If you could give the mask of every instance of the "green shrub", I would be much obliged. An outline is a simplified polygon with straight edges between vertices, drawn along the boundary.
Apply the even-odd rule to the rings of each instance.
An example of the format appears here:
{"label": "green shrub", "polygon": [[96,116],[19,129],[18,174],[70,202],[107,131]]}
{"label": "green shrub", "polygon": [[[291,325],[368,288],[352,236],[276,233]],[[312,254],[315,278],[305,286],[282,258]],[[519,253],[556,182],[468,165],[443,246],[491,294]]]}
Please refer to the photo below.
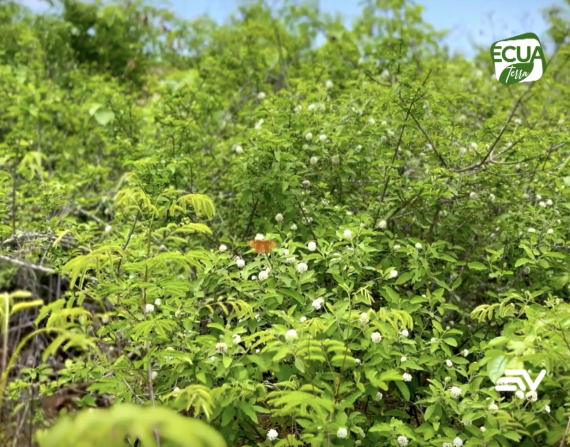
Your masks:
{"label": "green shrub", "polygon": [[[43,396],[74,383],[91,383],[80,406],[94,407],[96,394],[112,395],[116,404],[159,405],[208,423],[231,445],[454,446],[563,446],[569,417],[567,388],[570,378],[568,241],[570,174],[568,164],[569,50],[561,12],[550,17],[554,43],[545,75],[537,83],[503,86],[493,76],[487,50],[474,61],[448,56],[437,33],[422,21],[420,6],[401,0],[366,6],[351,30],[310,7],[287,4],[274,11],[252,3],[226,24],[177,21],[169,36],[182,42],[183,56],[160,47],[145,57],[162,64],[142,67],[139,75],[148,93],[133,88],[140,80],[124,78],[119,69],[95,75],[78,63],[65,72],[66,82],[50,77],[44,48],[35,47],[22,63],[16,54],[0,68],[4,86],[0,91],[2,164],[0,194],[2,285],[43,293],[17,271],[46,275],[52,268],[69,281],[69,288],[44,305],[39,315],[62,315],[59,325],[98,346],[67,360],[54,378],[44,377],[39,388]],[[130,48],[114,25],[104,33],[118,48],[98,56],[99,41],[84,33],[71,47],[86,60],[117,64],[144,47]],[[547,370],[536,394],[497,392],[494,385],[510,369]],[[38,380],[42,365],[22,370],[5,391],[12,400]],[[64,20],[90,24],[108,10],[74,3],[74,8],[88,8],[90,20],[67,11]],[[274,240],[277,246],[267,254],[256,254],[247,240]],[[25,21],[11,25],[34,41],[38,27]],[[88,309],[84,317],[68,321],[66,310]],[[314,44],[321,31],[328,41],[319,47]],[[141,45],[140,33],[128,37]]]}

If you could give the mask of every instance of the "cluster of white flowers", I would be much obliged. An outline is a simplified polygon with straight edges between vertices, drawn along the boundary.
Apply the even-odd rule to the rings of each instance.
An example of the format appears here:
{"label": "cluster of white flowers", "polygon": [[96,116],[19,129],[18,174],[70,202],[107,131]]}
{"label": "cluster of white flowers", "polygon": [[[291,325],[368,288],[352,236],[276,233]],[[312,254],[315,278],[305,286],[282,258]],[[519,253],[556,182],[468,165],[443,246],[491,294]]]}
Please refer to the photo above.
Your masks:
{"label": "cluster of white flowers", "polygon": [[367,324],[369,321],[368,313],[364,312],[360,315],[359,319],[362,324]]}
{"label": "cluster of white flowers", "polygon": [[408,373],[404,373],[402,377],[405,382],[410,382],[412,380],[412,376]]}
{"label": "cluster of white flowers", "polygon": [[236,334],[234,334],[233,337],[233,344],[237,344],[236,345],[240,343],[241,341],[241,339],[240,335]]}
{"label": "cluster of white flowers", "polygon": [[551,411],[551,409],[549,405],[545,405],[544,407],[544,411],[547,413],[550,413]]}
{"label": "cluster of white flowers", "polygon": [[284,218],[282,214],[280,213],[279,213],[275,216],[275,220],[278,222],[282,222]]}
{"label": "cluster of white flowers", "polygon": [[154,305],[150,304],[146,304],[145,307],[145,313],[152,313],[154,310]]}
{"label": "cluster of white flowers", "polygon": [[151,373],[151,378],[153,381],[157,378],[158,374],[158,372],[153,370]]}
{"label": "cluster of white flowers", "polygon": [[242,259],[238,257],[236,259],[236,264],[238,268],[242,268],[245,267],[245,261]]}
{"label": "cluster of white flowers", "polygon": [[378,401],[382,400],[383,397],[383,393],[379,391],[378,391],[376,395],[375,400]]}
{"label": "cluster of white flowers", "polygon": [[158,298],[157,298],[154,303],[156,307],[157,306],[160,306],[162,304],[162,300]]}
{"label": "cluster of white flowers", "polygon": [[324,299],[322,298],[316,298],[312,303],[312,305],[315,310],[319,310],[323,307],[324,303]]}
{"label": "cluster of white flowers", "polygon": [[419,250],[423,247],[422,246],[420,243],[416,243],[415,246],[416,249]]}
{"label": "cluster of white flowers", "polygon": [[527,401],[528,400],[531,402],[535,402],[538,400],[538,396],[536,391],[531,391],[526,394]]}
{"label": "cluster of white flowers", "polygon": [[528,228],[528,232],[531,233],[535,233],[536,231],[535,229],[531,227],[532,228]]}
{"label": "cluster of white flowers", "polygon": [[517,390],[515,394],[516,398],[520,399],[524,399],[525,396],[524,395],[523,391],[519,390]]}
{"label": "cluster of white flowers", "polygon": [[453,446],[456,447],[461,447],[463,446],[463,442],[460,437],[456,437],[453,441]]}
{"label": "cluster of white flowers", "polygon": [[222,354],[226,352],[227,350],[227,346],[225,343],[221,342],[220,342],[216,344],[215,348],[217,352],[218,353],[222,353]]}
{"label": "cluster of white flowers", "polygon": [[395,251],[399,250],[400,246],[399,244],[395,244],[393,247],[394,252]]}
{"label": "cluster of white flowers", "polygon": [[434,337],[432,337],[430,341],[432,343],[437,343],[438,341],[438,339]]}
{"label": "cluster of white flowers", "polygon": [[289,341],[290,341],[294,340],[298,338],[298,334],[297,333],[294,329],[289,329],[291,330],[288,330],[285,336],[286,340]]}
{"label": "cluster of white flowers", "polygon": [[396,278],[398,275],[398,271],[396,270],[391,270],[389,274],[391,278]]}
{"label": "cluster of white flowers", "polygon": [[375,122],[374,118],[371,117],[370,119],[369,117],[368,124],[373,125],[375,124]]}
{"label": "cluster of white flowers", "polygon": [[278,438],[278,433],[276,430],[272,429],[270,429],[267,433],[267,437],[269,441],[273,441]]}
{"label": "cluster of white flowers", "polygon": [[309,180],[305,180],[302,182],[302,186],[305,188],[309,188],[310,186],[310,182]]}
{"label": "cluster of white flowers", "polygon": [[293,231],[297,230],[297,226],[296,224],[292,224],[290,227],[291,230]]}
{"label": "cluster of white flowers", "polygon": [[402,361],[400,362],[404,362],[407,361],[407,357],[406,356],[402,356],[400,360]]}
{"label": "cluster of white flowers", "polygon": [[373,343],[379,343],[382,339],[382,337],[380,333],[378,332],[373,332],[371,335],[371,339]]}
{"label": "cluster of white flowers", "polygon": [[453,364],[452,361],[448,359],[445,363],[446,363],[447,367],[451,368],[452,366],[453,368]]}
{"label": "cluster of white flowers", "polygon": [[309,133],[306,133],[305,138],[307,141],[311,141],[313,137],[313,136],[311,132],[307,132]]}
{"label": "cluster of white flowers", "polygon": [[308,319],[304,316],[303,315],[300,319],[300,322],[303,323]]}
{"label": "cluster of white flowers", "polygon": [[300,273],[305,273],[308,269],[308,267],[306,263],[299,263],[297,266],[297,271]]}
{"label": "cluster of white flowers", "polygon": [[408,441],[407,437],[406,437],[402,435],[397,438],[398,445],[401,447],[405,447],[408,445]]}
{"label": "cluster of white flowers", "polygon": [[409,337],[409,333],[408,330],[404,329],[401,332],[401,336],[405,338]]}
{"label": "cluster of white flowers", "polygon": [[241,154],[243,152],[243,148],[242,147],[238,145],[238,146],[235,147],[235,151],[237,154]]}
{"label": "cluster of white flowers", "polygon": [[332,163],[334,164],[338,164],[340,161],[340,157],[338,155],[334,155],[331,159]]}
{"label": "cluster of white flowers", "polygon": [[493,401],[489,406],[488,408],[492,413],[496,413],[498,411],[498,407]]}
{"label": "cluster of white flowers", "polygon": [[451,386],[450,392],[452,397],[457,398],[461,396],[461,390],[459,387],[453,386],[452,388]]}
{"label": "cluster of white flowers", "polygon": [[333,84],[331,80],[327,80],[325,84],[325,85],[327,89],[331,89],[333,86]]}
{"label": "cluster of white flowers", "polygon": [[348,432],[346,428],[339,428],[337,431],[337,437],[340,438],[347,438],[348,434]]}
{"label": "cluster of white flowers", "polygon": [[321,142],[325,142],[327,140],[327,136],[323,134],[322,133],[319,137],[319,139]]}
{"label": "cluster of white flowers", "polygon": [[381,220],[378,225],[378,228],[383,229],[385,229],[387,226],[387,222],[385,220]]}
{"label": "cluster of white flowers", "polygon": [[219,247],[219,251],[221,252],[225,252],[227,250],[227,246],[225,244],[221,244]]}
{"label": "cluster of white flowers", "polygon": [[263,270],[259,273],[258,277],[260,281],[266,280],[269,276],[269,270],[267,269],[268,270]]}
{"label": "cluster of white flowers", "polygon": [[309,161],[311,165],[316,165],[318,161],[318,158],[314,156],[312,156]]}
{"label": "cluster of white flowers", "polygon": [[548,229],[547,232],[548,235],[553,234],[554,230],[553,232],[553,229]]}
{"label": "cluster of white flowers", "polygon": [[466,357],[469,355],[469,351],[468,349],[464,349],[462,352],[463,356]]}
{"label": "cluster of white flowers", "polygon": [[348,230],[344,230],[343,235],[346,238],[350,238],[352,237],[352,233],[351,230],[347,229]]}
{"label": "cluster of white flowers", "polygon": [[311,251],[315,251],[316,249],[316,243],[311,241],[311,242],[308,243],[308,249]]}

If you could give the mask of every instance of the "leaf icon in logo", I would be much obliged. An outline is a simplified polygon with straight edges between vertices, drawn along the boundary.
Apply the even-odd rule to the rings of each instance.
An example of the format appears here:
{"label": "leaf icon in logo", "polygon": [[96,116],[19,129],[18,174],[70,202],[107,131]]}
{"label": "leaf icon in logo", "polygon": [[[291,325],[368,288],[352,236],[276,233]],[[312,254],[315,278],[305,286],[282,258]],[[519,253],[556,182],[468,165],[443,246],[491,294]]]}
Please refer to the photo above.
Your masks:
{"label": "leaf icon in logo", "polygon": [[534,66],[534,62],[526,62],[524,63],[520,63],[512,64],[506,67],[501,73],[499,80],[502,84],[507,85],[513,84],[519,82],[521,82],[529,76],[533,70]]}

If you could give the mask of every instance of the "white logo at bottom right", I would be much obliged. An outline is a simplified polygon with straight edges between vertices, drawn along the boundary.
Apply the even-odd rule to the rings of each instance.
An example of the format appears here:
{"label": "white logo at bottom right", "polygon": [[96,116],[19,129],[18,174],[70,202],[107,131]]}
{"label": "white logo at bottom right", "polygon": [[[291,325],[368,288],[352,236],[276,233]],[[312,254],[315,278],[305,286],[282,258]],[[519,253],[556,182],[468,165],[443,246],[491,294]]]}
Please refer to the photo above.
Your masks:
{"label": "white logo at bottom right", "polygon": [[528,385],[531,391],[535,391],[546,374],[546,370],[543,369],[539,374],[535,381],[532,381],[529,374],[526,370],[505,370],[505,376],[499,379],[495,388],[498,391],[518,391],[516,390],[526,391],[525,381]]}

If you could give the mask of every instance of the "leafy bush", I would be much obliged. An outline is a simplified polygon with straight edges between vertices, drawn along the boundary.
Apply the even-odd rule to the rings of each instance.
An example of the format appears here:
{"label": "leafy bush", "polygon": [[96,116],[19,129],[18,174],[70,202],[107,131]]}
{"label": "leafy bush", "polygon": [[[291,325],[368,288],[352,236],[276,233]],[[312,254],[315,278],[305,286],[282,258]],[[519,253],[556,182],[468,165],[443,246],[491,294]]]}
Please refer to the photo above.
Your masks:
{"label": "leafy bush", "polygon": [[[43,46],[31,45],[27,55],[12,54],[0,68],[4,86],[0,93],[3,164],[1,188],[2,284],[6,289],[24,289],[45,300],[35,324],[51,323],[81,338],[83,348],[47,374],[44,363],[21,369],[7,387],[6,396],[15,401],[39,381],[42,396],[75,384],[90,384],[78,406],[95,407],[96,396],[107,394],[130,416],[148,404],[207,421],[230,445],[497,446],[547,446],[567,443],[570,321],[567,229],[570,222],[568,147],[569,52],[563,12],[550,13],[552,44],[547,73],[537,83],[503,86],[494,79],[487,50],[473,61],[449,56],[433,29],[422,21],[422,8],[407,1],[397,0],[367,5],[351,29],[310,7],[287,4],[273,11],[252,3],[226,24],[178,21],[168,36],[180,42],[184,55],[160,47],[146,57],[162,64],[140,67],[145,91],[116,71],[93,73],[80,64],[68,67],[64,78],[49,76],[53,66]],[[547,370],[536,393],[496,392],[495,385],[508,369]],[[59,30],[63,19],[51,16],[40,23],[26,20],[10,24],[13,34],[37,43],[40,29]],[[69,286],[44,292],[33,278],[57,273]],[[122,433],[153,443],[151,422],[142,422]],[[86,437],[65,419],[52,432],[52,445],[64,445],[60,432]],[[86,58],[101,60],[79,46],[99,44],[82,34],[85,40],[61,36]],[[258,255],[251,247],[275,240],[275,249]],[[108,10],[73,3],[98,18]],[[324,46],[314,45],[320,32],[328,37]],[[121,34],[113,27],[104,32],[113,40]],[[114,63],[123,60],[111,51],[105,60]],[[47,352],[52,355],[62,345],[55,341]],[[14,337],[3,327],[5,343]]]}

